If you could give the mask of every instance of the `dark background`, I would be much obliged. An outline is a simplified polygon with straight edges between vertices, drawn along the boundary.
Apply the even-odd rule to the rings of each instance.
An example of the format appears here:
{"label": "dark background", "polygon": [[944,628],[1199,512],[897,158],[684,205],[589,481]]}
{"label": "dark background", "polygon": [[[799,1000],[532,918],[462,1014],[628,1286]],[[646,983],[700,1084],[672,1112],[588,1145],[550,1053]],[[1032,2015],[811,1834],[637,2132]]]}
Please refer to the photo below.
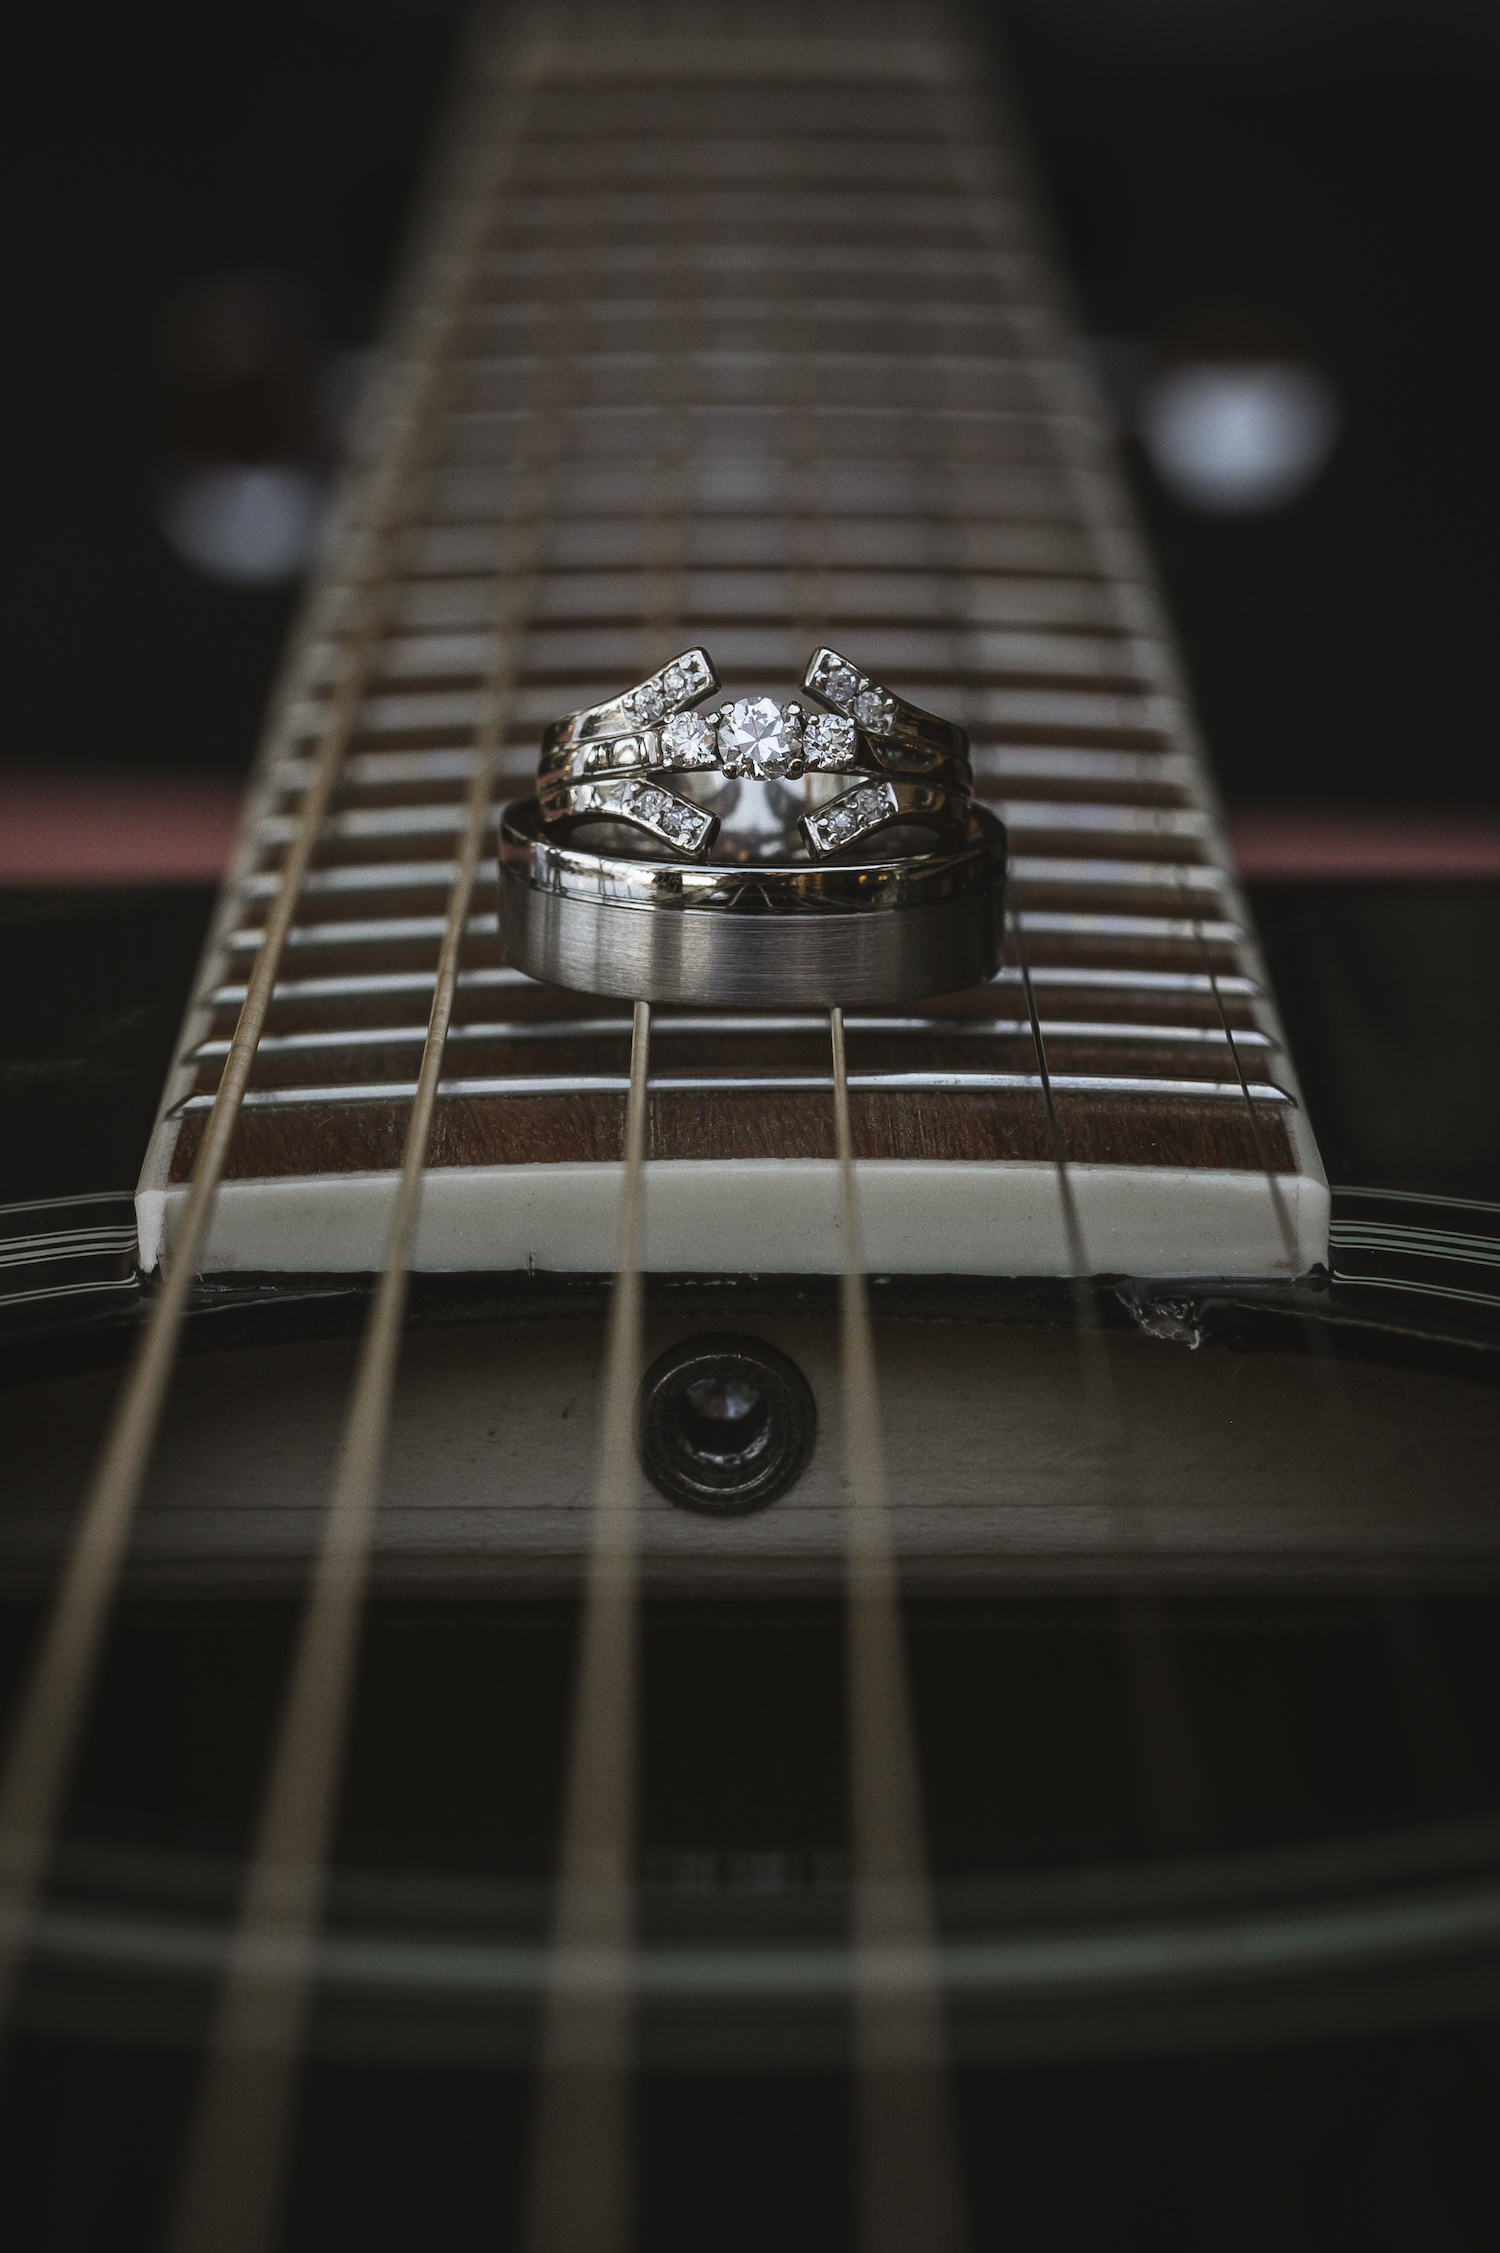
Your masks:
{"label": "dark background", "polygon": [[[1500,13],[1446,0],[1013,0],[979,20],[1006,33],[1091,332],[1154,357],[1220,341],[1312,359],[1334,379],[1345,406],[1345,431],[1327,470],[1302,501],[1269,516],[1210,519],[1176,508],[1135,464],[1223,786],[1230,799],[1469,807],[1492,801],[1492,500],[1486,470],[1494,413],[1490,184]],[[153,522],[153,492],[184,435],[171,369],[173,326],[193,290],[245,272],[281,278],[309,368],[370,341],[463,10],[449,0],[261,0],[207,11],[49,12],[30,71],[14,74],[7,133],[19,143],[25,196],[12,228],[13,287],[20,301],[18,455],[8,494],[21,623],[12,675],[19,718],[0,755],[11,768],[239,771],[246,766],[292,596],[209,584],[176,559]]]}
{"label": "dark background", "polygon": [[[1129,438],[1127,454],[1179,624],[1222,787],[1232,803],[1475,810],[1495,803],[1491,150],[1500,59],[1500,10],[1456,0],[1013,0],[980,20],[1005,38],[1087,324],[1112,372],[1221,347],[1310,359],[1337,385],[1345,428],[1326,471],[1296,504],[1263,516],[1205,517],[1172,503]],[[216,585],[179,562],[154,521],[159,483],[173,459],[199,443],[176,366],[183,310],[205,286],[234,275],[267,276],[281,292],[294,351],[275,415],[262,397],[226,445],[291,444],[316,467],[331,445],[318,385],[372,338],[465,10],[451,0],[260,0],[256,7],[35,16],[29,69],[14,71],[8,125],[26,185],[11,231],[18,392],[8,497],[17,622],[1,770],[237,773],[246,769],[295,594]],[[1260,885],[1255,915],[1332,1180],[1493,1196],[1500,1087],[1500,889],[1493,884]],[[0,1193],[15,1198],[133,1185],[208,907],[206,891],[0,895]]]}

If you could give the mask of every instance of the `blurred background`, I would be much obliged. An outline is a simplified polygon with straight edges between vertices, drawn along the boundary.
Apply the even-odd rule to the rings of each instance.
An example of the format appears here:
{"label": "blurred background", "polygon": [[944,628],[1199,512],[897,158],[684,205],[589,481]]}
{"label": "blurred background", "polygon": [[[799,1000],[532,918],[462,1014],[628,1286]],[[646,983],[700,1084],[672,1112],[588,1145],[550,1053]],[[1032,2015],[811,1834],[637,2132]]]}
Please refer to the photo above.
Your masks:
{"label": "blurred background", "polygon": [[[1226,795],[1234,802],[1455,809],[1492,803],[1493,423],[1491,160],[1500,10],[1453,0],[1011,0],[980,15],[1006,36],[1091,335],[1120,415]],[[319,486],[373,334],[445,76],[460,0],[261,0],[254,8],[97,13],[83,42],[63,15],[38,25],[44,50],[10,130],[28,144],[29,196],[13,250],[24,316],[11,368],[26,401],[8,493],[13,549],[22,558],[17,715],[2,755],[11,773],[236,777],[244,773],[298,577],[316,538]]]}
{"label": "blurred background", "polygon": [[[1257,906],[1304,1072],[1328,1044],[1326,995],[1356,997],[1370,1085],[1391,1078],[1390,1025],[1410,1022],[1397,1076],[1421,1076],[1459,1035],[1466,1056],[1449,1109],[1492,1116],[1500,1087],[1497,981],[1478,966],[1500,954],[1500,830],[1492,717],[1494,554],[1491,178],[1500,14],[1483,0],[1007,0],[974,12],[1010,53],[1041,170],[1166,584],[1245,875],[1268,889]],[[256,7],[34,15],[34,58],[11,123],[27,185],[13,240],[15,450],[7,488],[17,584],[13,722],[0,753],[0,930],[57,925],[36,887],[212,881],[302,574],[316,549],[329,465],[360,382],[464,11],[456,0],[263,0]],[[1356,1163],[1470,1179],[1478,1158],[1365,1153],[1359,1124],[1319,1121]]]}

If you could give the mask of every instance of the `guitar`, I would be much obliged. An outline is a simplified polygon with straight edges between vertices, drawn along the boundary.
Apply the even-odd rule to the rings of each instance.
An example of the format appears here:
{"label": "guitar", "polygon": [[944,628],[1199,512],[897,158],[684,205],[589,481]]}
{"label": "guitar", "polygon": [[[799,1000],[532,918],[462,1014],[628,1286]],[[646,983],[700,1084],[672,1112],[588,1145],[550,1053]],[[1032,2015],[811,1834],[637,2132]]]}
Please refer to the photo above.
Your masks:
{"label": "guitar", "polygon": [[[339,499],[338,532],[294,634],[136,1191],[16,1199],[1,1216],[13,1415],[0,1550],[16,1622],[12,1743],[0,1791],[12,2177],[58,2242],[218,2247],[485,2237],[532,2247],[784,2242],[937,2247],[1090,2234],[1139,2202],[1164,2232],[1335,2242],[1357,2106],[1382,2126],[1369,2198],[1409,2222],[1478,2164],[1471,2079],[1494,2008],[1500,1836],[1492,1806],[1496,1205],[1375,1184],[1331,1194],[1140,538],[1004,99],[960,34],[895,19],[758,33],[493,26],[477,37]],[[706,646],[731,696],[790,688],[823,643],[969,734],[977,789],[1008,835],[1003,959],[983,984],[910,1003],[744,1009],[542,984],[501,948],[497,809],[533,791],[540,730]],[[85,2180],[55,2180],[80,2112],[97,2154]],[[1406,2149],[1395,2121],[1436,2088],[1447,2112]]]}

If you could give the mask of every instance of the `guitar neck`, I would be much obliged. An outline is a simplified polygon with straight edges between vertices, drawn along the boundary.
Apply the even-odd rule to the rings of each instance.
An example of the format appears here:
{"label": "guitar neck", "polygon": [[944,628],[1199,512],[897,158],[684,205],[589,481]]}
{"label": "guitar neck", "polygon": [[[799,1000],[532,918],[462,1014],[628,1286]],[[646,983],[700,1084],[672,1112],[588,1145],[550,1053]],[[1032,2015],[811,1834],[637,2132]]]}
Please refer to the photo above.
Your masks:
{"label": "guitar neck", "polygon": [[[848,1021],[851,1104],[871,1266],[890,1272],[1056,1273],[1073,1265],[1057,1175],[1063,1161],[1094,1272],[1298,1274],[1326,1256],[1327,1195],[1238,893],[1175,657],[1093,383],[998,91],[957,38],[588,37],[512,37],[476,54],[400,313],[368,400],[335,545],[308,602],[252,785],[243,839],[141,1188],[142,1250],[150,1266],[174,1225],[287,854],[317,824],[229,1164],[207,1264],[232,1272],[376,1269],[418,1065],[473,762],[493,735],[499,797],[528,791],[541,727],[702,642],[732,694],[791,688],[823,640],[970,733],[980,790],[1009,827],[1011,936],[1000,975],[978,990]],[[608,1266],[629,1049],[629,1011],[531,982],[501,959],[491,869],[468,925],[426,1185],[419,1266],[592,1269]],[[808,1272],[838,1267],[827,1021],[814,1016],[665,1011],[655,1019],[648,1264],[663,1269]]]}

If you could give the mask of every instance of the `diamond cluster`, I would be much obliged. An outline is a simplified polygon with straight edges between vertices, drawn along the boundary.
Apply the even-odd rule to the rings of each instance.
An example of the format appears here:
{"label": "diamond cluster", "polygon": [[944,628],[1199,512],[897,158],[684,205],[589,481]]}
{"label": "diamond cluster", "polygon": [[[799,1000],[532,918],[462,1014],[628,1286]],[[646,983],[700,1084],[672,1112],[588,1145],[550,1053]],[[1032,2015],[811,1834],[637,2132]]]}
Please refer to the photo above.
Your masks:
{"label": "diamond cluster", "polygon": [[895,728],[895,700],[883,689],[832,652],[824,652],[824,661],[808,678],[806,685],[872,734],[885,736]]}
{"label": "diamond cluster", "polygon": [[853,722],[837,715],[806,716],[797,704],[778,705],[769,697],[738,699],[710,715],[683,712],[670,719],[661,732],[662,747],[674,766],[684,768],[721,767],[728,778],[797,779],[808,769],[837,771],[854,765],[859,747]]}
{"label": "diamond cluster", "polygon": [[713,816],[644,781],[597,785],[579,784],[573,793],[572,810],[577,813],[627,817],[692,853],[701,849],[713,827]]}
{"label": "diamond cluster", "polygon": [[693,650],[685,653],[621,699],[624,710],[640,723],[656,721],[703,694],[714,685],[714,678],[703,651]]}
{"label": "diamond cluster", "polygon": [[832,851],[853,841],[888,819],[896,807],[888,790],[879,785],[850,792],[821,814],[808,817],[805,828],[820,851]]}

